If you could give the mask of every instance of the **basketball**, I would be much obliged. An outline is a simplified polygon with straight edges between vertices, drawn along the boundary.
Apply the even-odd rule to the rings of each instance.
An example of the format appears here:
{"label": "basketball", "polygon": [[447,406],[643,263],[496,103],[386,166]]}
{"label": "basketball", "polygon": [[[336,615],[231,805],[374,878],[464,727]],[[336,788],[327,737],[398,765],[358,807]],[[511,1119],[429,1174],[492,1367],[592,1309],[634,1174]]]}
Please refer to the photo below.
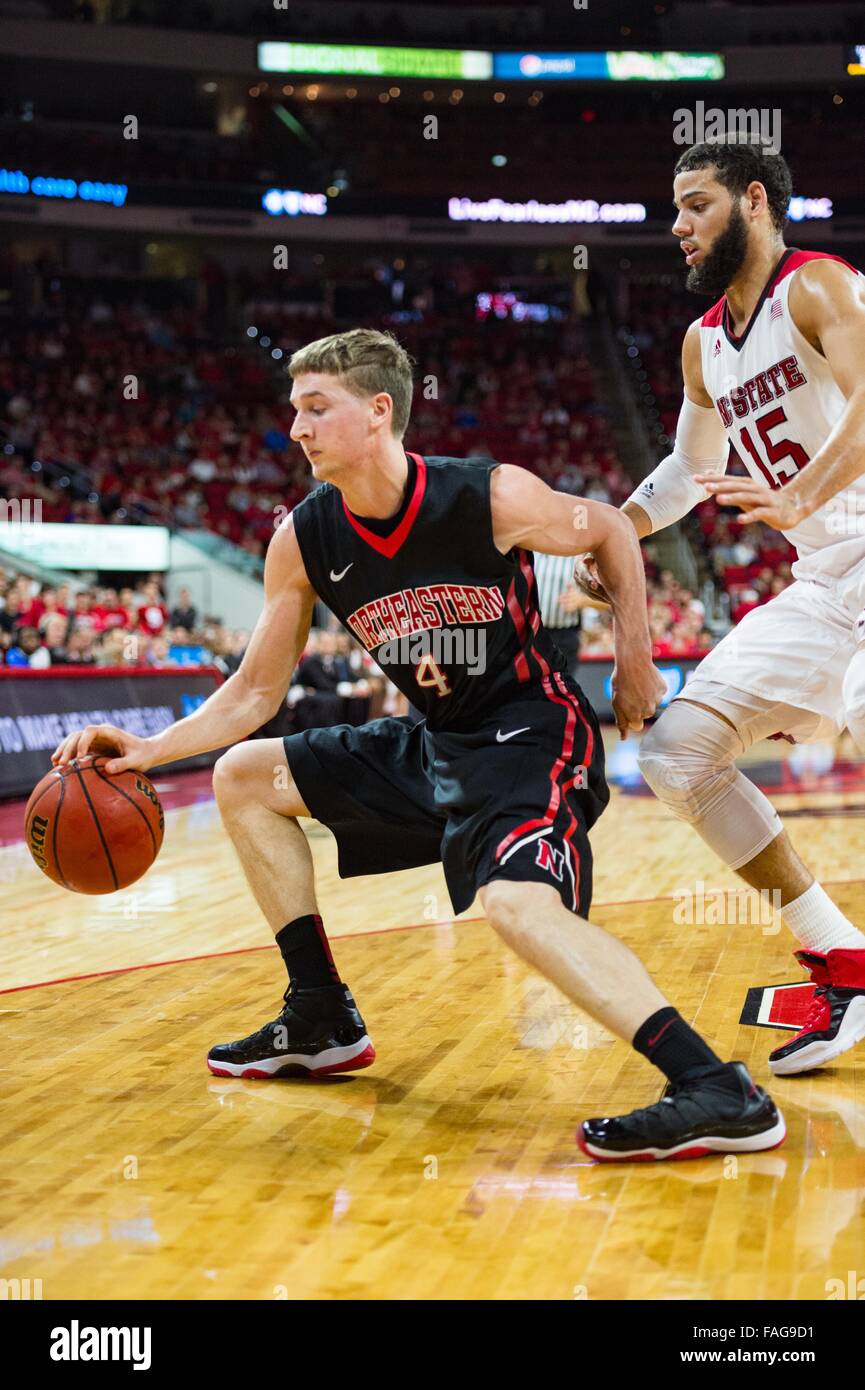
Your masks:
{"label": "basketball", "polygon": [[142,876],[155,860],[163,840],[164,812],[152,782],[142,773],[131,769],[110,777],[105,771],[106,756],[87,756],[46,774],[32,791],[25,813],[25,840],[38,867],[57,884],[77,893],[92,895],[106,894],[128,887]]}

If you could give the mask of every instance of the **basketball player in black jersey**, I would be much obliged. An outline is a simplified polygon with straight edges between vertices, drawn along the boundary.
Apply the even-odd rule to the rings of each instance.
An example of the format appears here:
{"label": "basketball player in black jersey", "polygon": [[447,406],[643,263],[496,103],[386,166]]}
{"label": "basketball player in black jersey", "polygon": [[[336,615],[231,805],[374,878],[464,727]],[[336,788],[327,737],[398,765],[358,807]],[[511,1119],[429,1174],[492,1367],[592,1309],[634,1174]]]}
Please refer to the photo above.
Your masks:
{"label": "basketball player in black jersey", "polygon": [[[467,908],[478,892],[491,928],[528,964],[556,984],[567,997],[654,1063],[670,1082],[662,1101],[621,1117],[584,1121],[577,1134],[581,1149],[597,1159],[663,1158],[774,1147],[784,1139],[784,1119],[739,1062],[724,1064],[668,1003],[629,948],[587,919],[593,890],[589,829],[608,802],[601,733],[595,714],[540,621],[531,552],[592,553],[613,608],[616,655],[613,707],[623,737],[654,714],[665,687],[651,660],[643,566],[633,525],[612,506],[555,493],[526,470],[485,459],[424,458],[403,449],[412,393],[411,360],[391,335],[361,329],[317,341],[294,355],[289,365],[297,414],[292,429],[321,485],[279,526],[266,557],[264,609],[239,670],[195,712],[155,737],[142,739],[110,726],[92,726],[65,739],[52,758],[56,765],[93,750],[118,753],[107,771],[151,767],[231,744],[214,768],[214,794],[257,901],[275,934],[290,978],[281,1015],[245,1039],[212,1047],[207,1064],[218,1075],[269,1077],[296,1072],[327,1074],[367,1067],[376,1055],[352,995],[337,973],[317,909],[311,853],[297,818],[311,815],[333,830],[342,877],[442,862],[455,913]],[[306,641],[317,594],[424,716],[310,730],[281,739],[243,741],[277,712]]]}

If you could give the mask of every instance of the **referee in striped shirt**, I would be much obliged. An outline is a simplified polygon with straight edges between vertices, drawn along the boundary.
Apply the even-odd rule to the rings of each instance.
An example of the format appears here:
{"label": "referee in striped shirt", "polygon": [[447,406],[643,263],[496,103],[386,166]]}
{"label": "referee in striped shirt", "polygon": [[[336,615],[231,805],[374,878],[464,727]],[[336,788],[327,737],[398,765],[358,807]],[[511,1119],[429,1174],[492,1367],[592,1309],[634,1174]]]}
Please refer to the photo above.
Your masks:
{"label": "referee in striped shirt", "polygon": [[578,664],[581,622],[580,608],[562,607],[561,596],[577,592],[573,580],[574,557],[570,555],[557,556],[535,553],[534,567],[543,624],[551,633],[556,644],[568,658],[569,671],[573,672]]}

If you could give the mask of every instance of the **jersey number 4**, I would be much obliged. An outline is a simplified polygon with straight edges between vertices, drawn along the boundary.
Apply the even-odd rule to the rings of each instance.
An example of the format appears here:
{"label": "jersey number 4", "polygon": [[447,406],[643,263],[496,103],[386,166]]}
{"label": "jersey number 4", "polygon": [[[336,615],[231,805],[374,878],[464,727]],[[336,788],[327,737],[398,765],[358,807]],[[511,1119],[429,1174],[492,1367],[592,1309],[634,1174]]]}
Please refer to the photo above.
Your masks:
{"label": "jersey number 4", "polygon": [[794,476],[810,461],[809,456],[799,443],[787,438],[773,440],[769,432],[788,420],[784,410],[780,406],[753,420],[765,450],[767,462],[762,456],[748,429],[743,426],[739,431],[742,444],[769,485],[773,490],[781,487]]}
{"label": "jersey number 4", "polygon": [[451,693],[451,687],[447,677],[439,667],[431,654],[427,653],[423,656],[418,664],[416,675],[417,684],[422,687],[434,687],[437,691],[440,698]]}

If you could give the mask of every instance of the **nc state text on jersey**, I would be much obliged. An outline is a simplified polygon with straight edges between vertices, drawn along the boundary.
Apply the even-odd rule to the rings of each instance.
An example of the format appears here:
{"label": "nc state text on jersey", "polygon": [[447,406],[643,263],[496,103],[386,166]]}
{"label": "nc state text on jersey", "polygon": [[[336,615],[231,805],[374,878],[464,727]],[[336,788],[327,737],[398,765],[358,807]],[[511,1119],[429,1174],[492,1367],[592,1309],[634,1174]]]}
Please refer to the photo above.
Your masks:
{"label": "nc state text on jersey", "polygon": [[807,379],[801,370],[794,354],[783,359],[767,369],[759,372],[725,395],[718,397],[715,402],[725,428],[730,428],[734,419],[743,419],[753,410],[783,397],[785,393],[807,383]]}

